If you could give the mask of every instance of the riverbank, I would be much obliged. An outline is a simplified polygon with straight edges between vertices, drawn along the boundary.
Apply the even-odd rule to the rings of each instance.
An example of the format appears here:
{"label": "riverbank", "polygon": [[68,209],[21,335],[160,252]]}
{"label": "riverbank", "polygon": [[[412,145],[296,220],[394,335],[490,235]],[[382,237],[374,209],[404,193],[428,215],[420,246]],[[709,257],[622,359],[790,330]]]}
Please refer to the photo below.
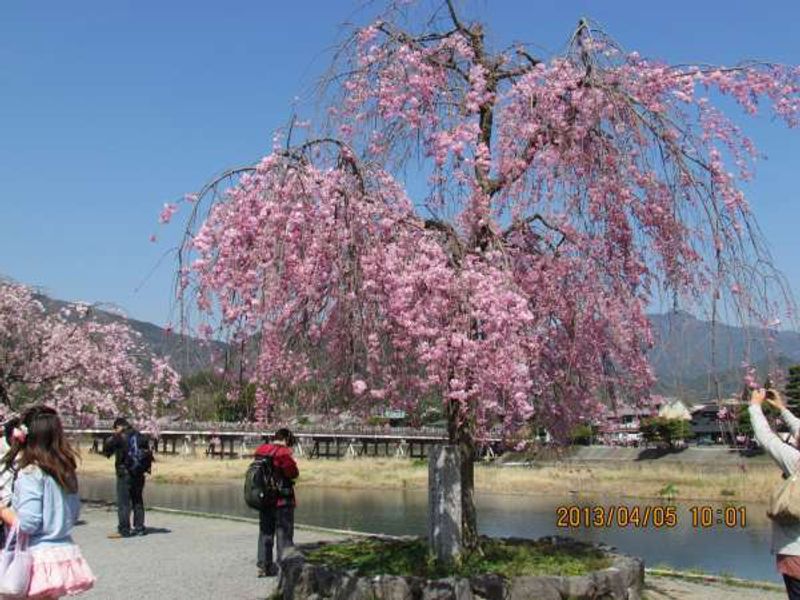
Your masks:
{"label": "riverbank", "polygon": [[[254,551],[257,526],[255,520],[184,514],[174,511],[149,510],[147,514],[148,536],[120,540],[110,540],[105,537],[115,526],[116,515],[114,507],[87,506],[82,512],[83,524],[75,528],[74,536],[98,579],[94,589],[82,597],[89,599],[114,599],[159,600],[163,598],[235,598],[239,600],[263,600],[273,593],[277,581],[273,578],[259,579],[255,576]],[[725,600],[732,597],[741,600],[778,600],[785,597],[779,586],[764,582],[734,581],[689,573],[674,572],[667,576],[657,576],[649,570],[646,576],[645,599],[650,600]],[[342,538],[333,532],[299,527],[295,533],[295,540],[299,543]]]}
{"label": "riverbank", "polygon": [[[522,467],[500,467],[489,464],[478,464],[475,471],[476,487],[479,492],[564,496],[570,494],[650,499],[669,498],[686,501],[700,501],[767,502],[773,489],[781,480],[779,470],[764,462],[756,468],[732,464],[725,468],[713,464],[649,461],[605,463],[599,461],[592,463],[564,463],[532,468]],[[423,489],[427,487],[427,462],[422,460],[367,458],[334,460],[324,459],[299,459],[300,485],[324,487],[378,489]],[[187,484],[241,481],[249,461],[245,459],[216,459],[158,455],[153,468],[152,480],[157,482]],[[113,464],[102,456],[84,452],[79,473],[88,476],[110,476],[113,472]]]}

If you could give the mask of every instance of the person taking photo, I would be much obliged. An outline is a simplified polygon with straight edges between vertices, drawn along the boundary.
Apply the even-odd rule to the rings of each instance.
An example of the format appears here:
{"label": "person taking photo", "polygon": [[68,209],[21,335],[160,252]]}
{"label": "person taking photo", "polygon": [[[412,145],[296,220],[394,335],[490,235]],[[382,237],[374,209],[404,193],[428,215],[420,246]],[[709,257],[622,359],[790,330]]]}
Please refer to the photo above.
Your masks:
{"label": "person taking photo", "polygon": [[[791,413],[783,402],[778,392],[774,390],[759,389],[752,392],[749,409],[749,413],[755,439],[781,468],[784,477],[788,478],[797,472],[800,467],[800,450],[796,447],[800,434],[800,420]],[[771,552],[776,555],[776,566],[779,573],[783,576],[789,600],[800,600],[800,523],[785,523],[772,520],[772,535]],[[790,430],[790,443],[784,442],[771,428],[761,408],[765,401],[779,410],[781,418]]]}
{"label": "person taking photo", "polygon": [[[146,534],[143,495],[146,473],[150,472],[153,459],[148,438],[132,427],[127,419],[120,417],[113,422],[114,433],[104,440],[102,453],[108,458],[115,456],[116,487],[118,518],[118,527],[116,532],[109,534],[110,540]],[[133,516],[133,528],[131,528],[131,512]]]}

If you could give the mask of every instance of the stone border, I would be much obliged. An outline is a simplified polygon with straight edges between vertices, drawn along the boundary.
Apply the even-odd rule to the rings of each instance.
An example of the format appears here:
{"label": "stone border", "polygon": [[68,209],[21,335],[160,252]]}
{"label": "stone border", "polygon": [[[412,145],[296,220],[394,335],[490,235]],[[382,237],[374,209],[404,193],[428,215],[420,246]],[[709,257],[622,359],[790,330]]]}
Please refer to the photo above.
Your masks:
{"label": "stone border", "polygon": [[[590,546],[602,551],[613,561],[611,567],[582,576],[525,576],[506,580],[497,575],[483,574],[467,578],[455,577],[433,580],[410,576],[358,576],[354,570],[342,571],[308,562],[305,558],[306,553],[334,542],[324,542],[295,546],[282,561],[278,590],[273,598],[288,600],[581,600],[641,600],[644,583],[644,565],[643,560],[618,553],[614,548],[600,544],[589,544],[558,536],[547,536],[539,540],[556,544]],[[515,538],[502,538],[506,542],[524,544],[533,540]]]}

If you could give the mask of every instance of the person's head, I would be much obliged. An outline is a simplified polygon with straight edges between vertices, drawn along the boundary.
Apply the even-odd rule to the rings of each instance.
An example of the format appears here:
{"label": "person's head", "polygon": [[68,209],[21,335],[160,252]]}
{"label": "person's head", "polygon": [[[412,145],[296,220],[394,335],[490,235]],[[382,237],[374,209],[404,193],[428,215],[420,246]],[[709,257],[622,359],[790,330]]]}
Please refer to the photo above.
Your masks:
{"label": "person's head", "polygon": [[130,428],[130,424],[128,420],[122,417],[117,417],[113,423],[113,429],[116,433],[120,433]]}
{"label": "person's head", "polygon": [[3,465],[7,469],[13,466],[21,448],[21,442],[24,438],[24,435],[19,428],[21,423],[20,417],[13,417],[4,423],[3,428],[3,432],[4,438],[8,446],[8,450],[2,458]]}
{"label": "person's head", "polygon": [[14,429],[19,427],[21,421],[19,417],[13,417],[5,422],[3,426],[3,433],[5,440],[10,447],[13,443],[13,435]]}
{"label": "person's head", "polygon": [[62,424],[57,412],[50,407],[39,405],[29,409],[22,415],[20,428],[24,433],[24,440],[21,445],[20,469],[24,468],[30,465],[36,465],[49,475],[54,478],[63,489],[70,492],[77,492],[77,480],[76,476],[77,458],[76,454],[64,435]]}
{"label": "person's head", "polygon": [[294,446],[295,442],[295,438],[289,429],[285,428],[280,428],[275,432],[274,436],[274,440],[282,443],[289,447]]}

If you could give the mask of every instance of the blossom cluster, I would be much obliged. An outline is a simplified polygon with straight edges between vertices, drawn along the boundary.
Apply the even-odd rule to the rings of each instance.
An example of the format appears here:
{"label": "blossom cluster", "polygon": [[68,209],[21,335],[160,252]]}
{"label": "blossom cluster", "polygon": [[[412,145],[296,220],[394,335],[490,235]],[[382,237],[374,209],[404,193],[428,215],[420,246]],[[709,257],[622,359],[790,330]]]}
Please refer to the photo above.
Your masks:
{"label": "blossom cluster", "polygon": [[[498,426],[510,433],[532,422],[564,437],[574,424],[599,414],[603,400],[621,393],[644,398],[654,379],[645,353],[654,342],[645,311],[658,289],[693,298],[711,287],[730,290],[731,302],[746,307],[736,269],[724,269],[725,261],[746,261],[751,215],[740,185],[750,177],[757,151],[734,123],[713,104],[717,94],[728,95],[751,115],[759,109],[757,98],[767,99],[777,117],[794,127],[800,115],[800,70],[754,63],[730,68],[673,67],[620,53],[613,45],[578,37],[574,51],[548,61],[521,60],[512,52],[488,55],[480,29],[458,26],[452,31],[414,36],[382,20],[358,32],[341,83],[342,101],[328,110],[340,139],[323,136],[290,151],[277,147],[208,209],[208,216],[182,250],[195,258],[181,275],[183,291],[196,290],[197,307],[240,340],[258,340],[259,352],[246,374],[260,385],[256,398],[264,406],[275,404],[289,388],[305,403],[345,402],[366,412],[380,405],[420,413],[436,398],[481,433]],[[414,150],[421,150],[418,170],[430,183],[426,198],[411,199],[400,178]],[[434,216],[422,216],[423,204]]]}
{"label": "blossom cluster", "polygon": [[67,305],[59,310],[49,310],[29,287],[3,282],[0,286],[0,399],[3,411],[19,410],[31,402],[44,402],[56,408],[64,415],[75,417],[113,417],[122,414],[141,419],[151,419],[159,408],[174,406],[181,398],[178,375],[165,358],[155,357],[126,323],[110,318],[98,319],[86,304]]}

